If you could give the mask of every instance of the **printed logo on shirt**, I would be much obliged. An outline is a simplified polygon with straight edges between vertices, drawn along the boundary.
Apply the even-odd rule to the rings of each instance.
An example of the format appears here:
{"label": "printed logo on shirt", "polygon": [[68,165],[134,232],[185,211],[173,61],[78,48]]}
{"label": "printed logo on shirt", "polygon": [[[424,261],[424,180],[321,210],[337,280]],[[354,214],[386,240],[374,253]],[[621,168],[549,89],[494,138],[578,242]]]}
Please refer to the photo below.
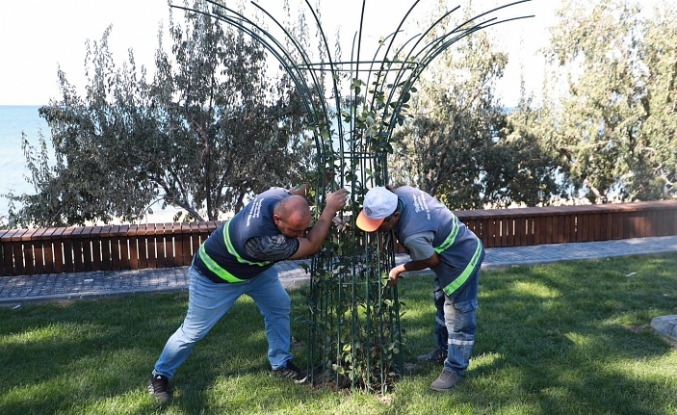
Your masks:
{"label": "printed logo on shirt", "polygon": [[419,212],[425,211],[427,221],[431,219],[429,207],[428,206],[424,196],[422,192],[418,195],[414,195],[413,198],[413,203],[415,210],[416,213],[421,213]]}
{"label": "printed logo on shirt", "polygon": [[264,198],[256,198],[252,203],[252,205],[249,213],[247,217],[246,226],[250,226],[250,221],[253,219],[258,219],[260,216],[261,209]]}

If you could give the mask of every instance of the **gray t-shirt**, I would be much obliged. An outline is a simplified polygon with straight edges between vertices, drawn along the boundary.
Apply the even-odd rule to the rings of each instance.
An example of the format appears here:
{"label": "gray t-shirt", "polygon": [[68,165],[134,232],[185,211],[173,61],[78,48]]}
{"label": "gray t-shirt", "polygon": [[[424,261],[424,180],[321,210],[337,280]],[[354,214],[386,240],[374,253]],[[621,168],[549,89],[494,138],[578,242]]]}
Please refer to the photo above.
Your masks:
{"label": "gray t-shirt", "polygon": [[410,235],[406,240],[401,243],[409,250],[409,255],[412,261],[424,260],[432,257],[435,252],[433,245],[434,234],[431,230]]}
{"label": "gray t-shirt", "polygon": [[247,254],[261,261],[272,261],[276,262],[285,260],[292,256],[298,250],[300,242],[297,238],[288,238],[280,234],[281,235],[259,237],[250,239],[246,242],[245,247]]}

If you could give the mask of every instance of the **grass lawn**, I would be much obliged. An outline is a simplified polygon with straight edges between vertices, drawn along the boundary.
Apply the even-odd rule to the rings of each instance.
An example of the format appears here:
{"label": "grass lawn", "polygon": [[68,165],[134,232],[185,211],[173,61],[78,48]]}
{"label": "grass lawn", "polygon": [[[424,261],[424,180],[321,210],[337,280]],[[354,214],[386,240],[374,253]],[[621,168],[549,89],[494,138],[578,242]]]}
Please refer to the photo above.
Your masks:
{"label": "grass lawn", "polygon": [[[0,310],[0,415],[58,414],[414,414],[677,414],[677,348],[655,334],[648,326],[654,316],[677,314],[677,254],[597,260],[483,271],[481,278],[476,344],[467,378],[451,393],[441,394],[428,389],[441,370],[440,365],[423,364],[396,384],[395,390],[386,396],[312,389],[268,376],[267,344],[259,311],[248,297],[242,298],[231,311],[197,347],[171,383],[175,396],[171,403],[161,407],[145,391],[152,367],[169,335],[180,325],[187,307],[187,294],[139,295],[110,300],[31,306]],[[399,289],[404,306],[405,360],[410,363],[433,346],[432,277],[414,276],[400,280]],[[302,341],[295,351],[295,363],[305,367],[305,327],[294,321],[293,334]],[[304,304],[298,291],[291,292],[295,306]]]}

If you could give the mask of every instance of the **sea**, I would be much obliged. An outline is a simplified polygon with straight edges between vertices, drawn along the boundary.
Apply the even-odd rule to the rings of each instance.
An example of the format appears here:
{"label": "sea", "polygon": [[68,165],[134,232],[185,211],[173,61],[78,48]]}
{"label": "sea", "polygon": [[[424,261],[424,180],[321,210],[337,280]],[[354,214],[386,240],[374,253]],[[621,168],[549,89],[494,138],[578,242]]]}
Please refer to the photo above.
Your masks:
{"label": "sea", "polygon": [[41,106],[16,106],[0,105],[0,217],[7,215],[8,207],[8,200],[5,195],[10,191],[16,194],[29,193],[36,193],[32,186],[25,179],[31,174],[26,165],[26,159],[21,147],[22,139],[22,132],[26,134],[29,141],[34,147],[38,148],[40,131],[50,145],[51,141],[51,135],[46,121],[40,117],[38,111]]}
{"label": "sea", "polygon": [[[41,106],[20,106],[0,105],[0,224],[6,219],[9,207],[9,200],[5,195],[10,192],[16,195],[27,193],[34,194],[36,190],[25,179],[30,176],[30,171],[26,166],[26,159],[21,147],[22,139],[22,132],[26,135],[29,142],[34,148],[39,149],[39,138],[41,133],[47,142],[48,153],[51,149],[51,132],[45,120],[41,118],[38,111]],[[173,215],[177,213],[178,209],[171,207],[162,210],[159,205],[152,206],[153,213],[138,221],[141,223],[170,222]],[[53,162],[53,150],[50,154],[50,158]]]}

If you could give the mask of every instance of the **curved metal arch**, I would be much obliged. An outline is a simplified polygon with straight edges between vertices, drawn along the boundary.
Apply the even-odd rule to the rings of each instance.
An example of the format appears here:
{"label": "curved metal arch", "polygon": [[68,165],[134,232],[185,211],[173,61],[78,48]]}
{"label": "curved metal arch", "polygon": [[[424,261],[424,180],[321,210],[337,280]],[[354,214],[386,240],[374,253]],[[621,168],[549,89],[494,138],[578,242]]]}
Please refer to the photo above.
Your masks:
{"label": "curved metal arch", "polygon": [[[328,164],[340,168],[340,182],[350,181],[353,216],[369,184],[388,184],[387,150],[408,94],[428,66],[445,50],[464,37],[497,24],[534,16],[523,16],[500,20],[490,14],[506,8],[534,0],[520,0],[480,13],[429,42],[428,35],[461,6],[445,12],[425,30],[406,39],[402,46],[394,46],[405,22],[422,0],[415,0],[399,22],[396,30],[380,41],[370,62],[361,60],[366,1],[362,0],[359,28],[353,39],[349,61],[334,60],[320,18],[308,0],[302,0],[310,11],[319,33],[321,52],[327,53],[327,61],[312,62],[310,54],[290,30],[256,2],[250,2],[283,33],[280,40],[256,22],[215,0],[202,0],[212,5],[212,11],[201,11],[179,6],[170,6],[210,16],[241,31],[262,45],[278,62],[294,83],[306,109],[317,151],[318,173],[323,177]],[[355,343],[365,350],[381,349],[390,341],[390,347],[402,344],[399,322],[399,302],[396,286],[385,294],[382,285],[382,277],[395,263],[392,238],[384,245],[358,232],[354,226],[330,238],[339,241],[335,249],[318,253],[311,261],[311,292],[308,297],[310,311],[309,330],[313,332],[308,353],[309,366],[319,363],[328,372],[332,371],[332,362],[341,362],[341,355],[349,345],[352,361],[356,358]],[[366,356],[366,379],[377,378],[382,392],[386,392],[388,380],[392,372],[403,374],[402,353],[386,362],[383,357],[373,366],[370,352]],[[382,305],[386,294],[393,306],[385,320],[381,314],[373,322],[369,317],[384,312],[382,308],[358,310],[357,305],[347,306],[341,300],[350,295],[362,302],[375,296],[377,303]],[[382,337],[361,339],[355,336],[362,312],[368,317],[365,323],[368,330],[374,328]],[[331,89],[336,113],[332,113],[330,98],[325,96],[324,76],[321,72],[331,73]],[[315,349],[313,341],[325,341],[328,327],[321,324],[338,324],[327,344]],[[349,93],[353,97],[344,99],[340,77],[347,75],[350,80]],[[325,186],[335,186],[335,178],[330,185],[318,178],[316,201],[324,195]],[[376,150],[371,149],[374,134],[380,139],[385,139],[384,147]],[[340,326],[345,314],[353,324],[349,333]],[[346,238],[355,244],[349,249],[341,248],[340,238]],[[366,72],[366,89],[357,93],[357,88],[364,84],[359,77]],[[337,118],[336,135],[332,129],[332,118],[335,114]],[[353,373],[349,379],[352,388],[358,380]],[[365,115],[372,118],[371,125],[365,121]],[[324,323],[317,313],[324,313]],[[335,382],[339,382],[339,370]],[[383,337],[385,331],[390,337]]]}

